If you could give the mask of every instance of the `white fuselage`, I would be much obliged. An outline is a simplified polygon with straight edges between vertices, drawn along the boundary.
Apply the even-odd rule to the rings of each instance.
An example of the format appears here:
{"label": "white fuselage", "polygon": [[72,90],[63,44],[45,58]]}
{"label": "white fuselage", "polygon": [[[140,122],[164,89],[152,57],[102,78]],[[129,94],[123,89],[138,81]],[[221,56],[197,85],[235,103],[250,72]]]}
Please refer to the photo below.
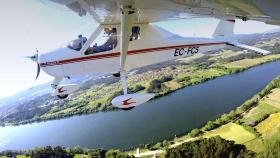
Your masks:
{"label": "white fuselage", "polygon": [[[137,68],[170,60],[172,60],[187,57],[199,53],[205,53],[219,49],[222,49],[226,43],[223,39],[211,38],[184,38],[171,33],[156,26],[147,24],[139,26],[141,27],[140,39],[130,42],[129,45],[127,60],[125,67],[127,71]],[[116,48],[112,50],[88,55],[83,54],[78,51],[67,48],[68,47],[58,49],[52,52],[39,55],[39,63],[41,68],[48,74],[55,77],[63,77],[74,76],[83,74],[104,73],[110,73],[119,72],[120,68],[120,48],[118,43]]]}

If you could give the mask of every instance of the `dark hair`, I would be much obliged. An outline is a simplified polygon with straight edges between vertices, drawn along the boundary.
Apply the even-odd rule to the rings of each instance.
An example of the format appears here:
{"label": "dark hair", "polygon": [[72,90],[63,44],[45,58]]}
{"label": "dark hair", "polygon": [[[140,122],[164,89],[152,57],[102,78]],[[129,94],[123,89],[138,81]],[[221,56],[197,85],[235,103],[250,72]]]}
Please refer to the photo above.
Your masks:
{"label": "dark hair", "polygon": [[112,28],[112,33],[116,33],[117,31],[117,29],[116,28]]}

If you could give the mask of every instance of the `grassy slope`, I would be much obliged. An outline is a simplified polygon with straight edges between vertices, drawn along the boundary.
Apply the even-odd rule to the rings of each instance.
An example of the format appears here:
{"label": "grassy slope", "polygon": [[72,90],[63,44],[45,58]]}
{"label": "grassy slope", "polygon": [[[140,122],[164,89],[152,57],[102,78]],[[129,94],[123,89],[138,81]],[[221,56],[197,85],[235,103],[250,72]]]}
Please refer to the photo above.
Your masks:
{"label": "grassy slope", "polygon": [[267,115],[280,111],[280,109],[276,108],[273,106],[269,104],[262,102],[260,102],[256,107],[252,109],[243,117],[242,121],[243,121],[248,124],[252,122],[255,122],[266,115]]}
{"label": "grassy slope", "polygon": [[270,94],[266,97],[264,98],[262,102],[267,103],[265,104],[269,104],[279,109],[280,109],[280,98],[279,100],[280,96],[280,88],[277,88],[273,90],[271,94]]}
{"label": "grassy slope", "polygon": [[276,133],[278,129],[280,126],[280,113],[275,113],[277,114],[272,114],[266,119],[256,126],[256,129],[261,133],[264,138],[269,137]]}
{"label": "grassy slope", "polygon": [[248,68],[258,64],[261,64],[267,62],[268,60],[272,60],[277,59],[280,57],[280,54],[276,54],[272,55],[266,56],[260,58],[252,59],[246,59],[240,60],[225,64],[226,67],[229,68]]}
{"label": "grassy slope", "polygon": [[[242,121],[248,124],[253,121],[257,120],[265,115],[270,115],[268,118],[258,124],[255,128],[261,135],[261,137],[257,138],[256,136],[245,129],[242,126],[231,123],[225,125],[219,128],[206,133],[203,137],[207,137],[219,135],[224,138],[229,140],[233,140],[237,143],[244,144],[247,148],[256,152],[260,152],[264,149],[264,145],[262,139],[266,139],[272,136],[276,133],[280,126],[280,109],[275,106],[276,105],[267,104],[267,100],[269,100],[272,98],[276,100],[280,100],[279,89],[280,88],[276,88],[276,89],[271,90],[270,94],[269,94],[261,99],[257,106],[252,109],[241,118]],[[251,133],[254,137],[250,136]],[[250,133],[249,135],[247,134]]]}
{"label": "grassy slope", "polygon": [[227,124],[222,126],[217,129],[214,130],[206,133],[202,136],[207,138],[212,137],[213,137],[218,135],[225,139],[230,140],[232,140],[239,144],[242,144],[250,141],[256,138],[256,136],[242,127],[243,126],[233,123],[229,123]]}

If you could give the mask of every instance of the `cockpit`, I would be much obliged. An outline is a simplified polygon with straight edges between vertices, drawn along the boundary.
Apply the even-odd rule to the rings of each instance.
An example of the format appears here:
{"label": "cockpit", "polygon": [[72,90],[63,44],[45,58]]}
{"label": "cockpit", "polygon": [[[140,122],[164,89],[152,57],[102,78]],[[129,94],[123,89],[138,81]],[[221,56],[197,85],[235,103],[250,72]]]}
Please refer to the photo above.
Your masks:
{"label": "cockpit", "polygon": [[[93,42],[95,44],[90,45],[88,49],[86,50],[85,55],[93,54],[103,52],[112,50],[116,47],[118,43],[117,36],[117,29],[115,28],[104,28],[104,34],[100,34],[103,36],[96,38],[99,40],[95,42],[101,43],[99,46],[97,43]],[[70,41],[67,46],[68,48],[73,50],[80,51],[84,44],[86,43],[87,39],[88,38],[81,36],[83,35],[79,35],[77,39]]]}
{"label": "cockpit", "polygon": [[102,37],[104,38],[98,38],[104,41],[99,41],[99,42],[104,44],[99,45],[96,43],[88,48],[89,49],[85,52],[85,56],[86,55],[97,53],[113,50],[117,46],[118,42],[117,35],[117,29],[115,28],[109,29],[111,28],[104,28],[104,34],[106,35]]}
{"label": "cockpit", "polygon": [[[117,29],[115,28],[110,28],[106,27],[100,34],[96,39],[88,48],[85,52],[85,55],[87,55],[104,52],[112,50],[116,48],[118,43],[117,33]],[[73,50],[80,51],[83,46],[87,41],[87,38],[82,36],[83,35],[79,35],[77,39],[71,41],[67,46],[68,48]],[[140,27],[138,26],[134,26],[133,28],[132,26],[132,31],[130,37],[130,41],[134,41],[140,39]]]}

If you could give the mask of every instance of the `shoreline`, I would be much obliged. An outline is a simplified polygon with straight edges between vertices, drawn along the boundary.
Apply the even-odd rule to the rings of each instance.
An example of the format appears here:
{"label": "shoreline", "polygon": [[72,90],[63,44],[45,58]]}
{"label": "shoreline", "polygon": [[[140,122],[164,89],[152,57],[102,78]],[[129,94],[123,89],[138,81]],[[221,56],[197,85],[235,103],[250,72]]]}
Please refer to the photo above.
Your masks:
{"label": "shoreline", "polygon": [[[255,129],[258,125],[264,121],[272,115],[276,114],[280,114],[280,109],[278,109],[278,112],[273,112],[270,114],[256,125],[252,126],[245,125],[245,123],[241,121],[244,117],[248,113],[255,108],[259,106],[259,102],[264,98],[271,94],[274,89],[280,88],[280,75],[275,78],[267,85],[260,91],[245,101],[240,105],[234,109],[225,113],[221,115],[215,119],[209,121],[198,128],[195,128],[177,137],[177,136],[173,139],[169,139],[157,142],[154,144],[150,144],[153,146],[157,146],[158,142],[163,144],[163,141],[168,141],[169,145],[167,149],[175,148],[185,143],[201,139],[202,138],[210,138],[215,136],[210,133],[214,133],[220,129],[230,125],[239,126],[248,132],[254,135],[255,137],[241,144],[245,144],[259,139],[263,142],[265,138]],[[159,148],[155,150],[152,149],[153,147],[149,149],[142,147],[138,147],[138,151],[145,150],[141,153],[132,154],[136,150],[124,151],[127,153],[138,157],[156,155],[160,155],[165,154],[167,148]],[[223,121],[221,124],[217,125],[213,128],[205,129],[210,122],[215,122],[220,119],[222,119],[227,116],[232,114],[230,113],[235,112],[237,113],[234,116],[228,119]],[[237,111],[242,108],[246,108],[241,111]],[[216,136],[221,136],[218,133]],[[257,153],[259,152],[253,151]]]}

